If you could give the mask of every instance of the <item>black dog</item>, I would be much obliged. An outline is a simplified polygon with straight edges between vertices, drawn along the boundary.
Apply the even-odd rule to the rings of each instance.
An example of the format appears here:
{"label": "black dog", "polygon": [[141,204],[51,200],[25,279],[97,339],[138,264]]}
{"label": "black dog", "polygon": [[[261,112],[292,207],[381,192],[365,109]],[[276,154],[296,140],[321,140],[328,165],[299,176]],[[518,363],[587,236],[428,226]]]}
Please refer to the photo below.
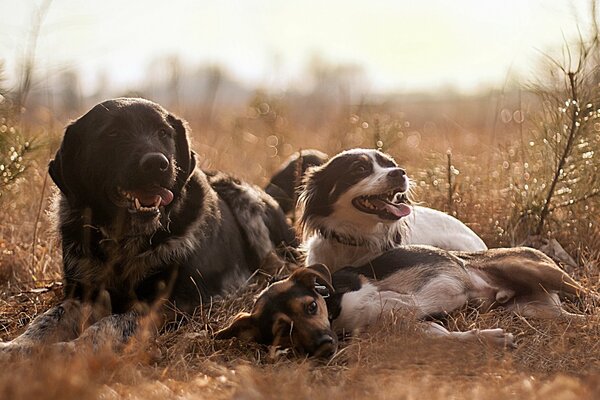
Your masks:
{"label": "black dog", "polygon": [[289,214],[295,209],[296,202],[303,179],[304,174],[308,168],[324,164],[328,158],[327,154],[317,150],[311,149],[307,149],[293,154],[284,161],[277,171],[273,175],[265,189],[265,191],[279,203],[284,213]]}
{"label": "black dog", "polygon": [[[241,286],[264,261],[270,259],[278,244],[293,245],[296,239],[277,203],[258,188],[241,182],[221,173],[206,173],[196,168],[195,155],[189,148],[186,124],[157,104],[141,99],[121,98],[102,102],[67,127],[62,144],[48,170],[61,192],[58,207],[58,219],[63,249],[65,301],[35,320],[23,335],[3,346],[11,348],[41,343],[67,341],[77,338],[83,330],[82,325],[96,323],[79,338],[93,338],[94,343],[102,342],[100,333],[110,333],[108,341],[122,343],[136,331],[140,318],[149,309],[145,306],[167,301],[170,306],[160,310],[174,309],[189,313],[211,297]],[[161,323],[174,319],[174,313],[161,313]]]}

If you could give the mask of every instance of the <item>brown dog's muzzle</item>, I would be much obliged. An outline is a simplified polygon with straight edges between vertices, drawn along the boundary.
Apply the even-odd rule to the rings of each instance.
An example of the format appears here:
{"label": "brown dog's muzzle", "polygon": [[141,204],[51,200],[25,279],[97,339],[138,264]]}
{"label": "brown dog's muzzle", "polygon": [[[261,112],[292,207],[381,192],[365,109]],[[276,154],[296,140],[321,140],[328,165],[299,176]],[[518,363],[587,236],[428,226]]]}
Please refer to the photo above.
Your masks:
{"label": "brown dog's muzzle", "polygon": [[330,332],[324,333],[317,339],[315,349],[311,354],[312,356],[320,358],[329,358],[333,356],[337,350],[338,345],[337,338]]}

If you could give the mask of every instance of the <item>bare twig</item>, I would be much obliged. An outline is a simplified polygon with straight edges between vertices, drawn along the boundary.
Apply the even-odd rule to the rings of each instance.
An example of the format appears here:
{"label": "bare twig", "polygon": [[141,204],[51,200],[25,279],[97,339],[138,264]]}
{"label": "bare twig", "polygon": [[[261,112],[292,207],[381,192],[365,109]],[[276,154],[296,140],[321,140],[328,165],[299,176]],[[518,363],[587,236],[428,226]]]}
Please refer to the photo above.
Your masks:
{"label": "bare twig", "polygon": [[44,0],[35,15],[32,25],[28,40],[23,67],[22,66],[21,77],[16,102],[17,110],[21,110],[25,105],[28,95],[32,85],[33,72],[35,64],[35,56],[40,30],[46,15],[53,0]]}
{"label": "bare twig", "polygon": [[554,172],[553,178],[547,193],[541,213],[539,222],[535,230],[535,234],[541,234],[547,217],[550,211],[550,203],[555,193],[556,186],[561,177],[566,160],[570,154],[576,136],[579,130],[579,117],[578,117],[580,109],[577,90],[577,78],[575,72],[569,72],[568,75],[569,83],[571,94],[571,107],[572,105],[571,122],[567,143],[562,154],[558,160],[558,164]]}

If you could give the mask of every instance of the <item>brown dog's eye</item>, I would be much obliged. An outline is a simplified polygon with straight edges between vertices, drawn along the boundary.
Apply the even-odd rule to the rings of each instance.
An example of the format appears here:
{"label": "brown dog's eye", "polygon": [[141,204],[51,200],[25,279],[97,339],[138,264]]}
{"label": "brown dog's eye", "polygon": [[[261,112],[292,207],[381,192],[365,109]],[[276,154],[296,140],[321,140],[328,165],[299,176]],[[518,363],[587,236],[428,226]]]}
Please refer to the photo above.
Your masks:
{"label": "brown dog's eye", "polygon": [[318,309],[318,305],[317,304],[315,301],[313,301],[306,306],[306,310],[307,314],[311,315],[315,315]]}
{"label": "brown dog's eye", "polygon": [[164,129],[160,129],[158,132],[159,137],[161,138],[165,138],[169,136],[167,131]]}

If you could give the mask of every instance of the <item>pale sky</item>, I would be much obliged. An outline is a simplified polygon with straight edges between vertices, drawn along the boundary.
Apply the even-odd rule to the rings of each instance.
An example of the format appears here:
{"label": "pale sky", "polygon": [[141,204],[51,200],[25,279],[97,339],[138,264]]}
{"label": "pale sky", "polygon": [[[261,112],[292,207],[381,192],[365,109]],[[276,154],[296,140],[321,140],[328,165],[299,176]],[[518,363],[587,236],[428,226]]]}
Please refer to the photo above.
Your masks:
{"label": "pale sky", "polygon": [[[328,62],[357,64],[365,68],[373,92],[392,90],[431,90],[442,87],[453,87],[465,92],[484,85],[502,86],[509,70],[529,79],[539,63],[540,52],[559,48],[564,41],[575,36],[577,19],[587,23],[589,0],[369,0],[308,0],[296,1],[274,0],[241,0],[189,1],[181,0],[139,1],[105,0],[100,1],[54,0],[44,23],[37,50],[39,73],[49,75],[69,64],[82,71],[84,90],[92,91],[100,70],[106,71],[115,87],[133,87],[142,80],[150,60],[162,55],[179,55],[187,65],[221,64],[234,76],[251,85],[301,85],[302,71],[315,53]],[[40,0],[0,0],[0,58],[5,60],[8,78],[13,79],[31,27],[31,16]]]}

